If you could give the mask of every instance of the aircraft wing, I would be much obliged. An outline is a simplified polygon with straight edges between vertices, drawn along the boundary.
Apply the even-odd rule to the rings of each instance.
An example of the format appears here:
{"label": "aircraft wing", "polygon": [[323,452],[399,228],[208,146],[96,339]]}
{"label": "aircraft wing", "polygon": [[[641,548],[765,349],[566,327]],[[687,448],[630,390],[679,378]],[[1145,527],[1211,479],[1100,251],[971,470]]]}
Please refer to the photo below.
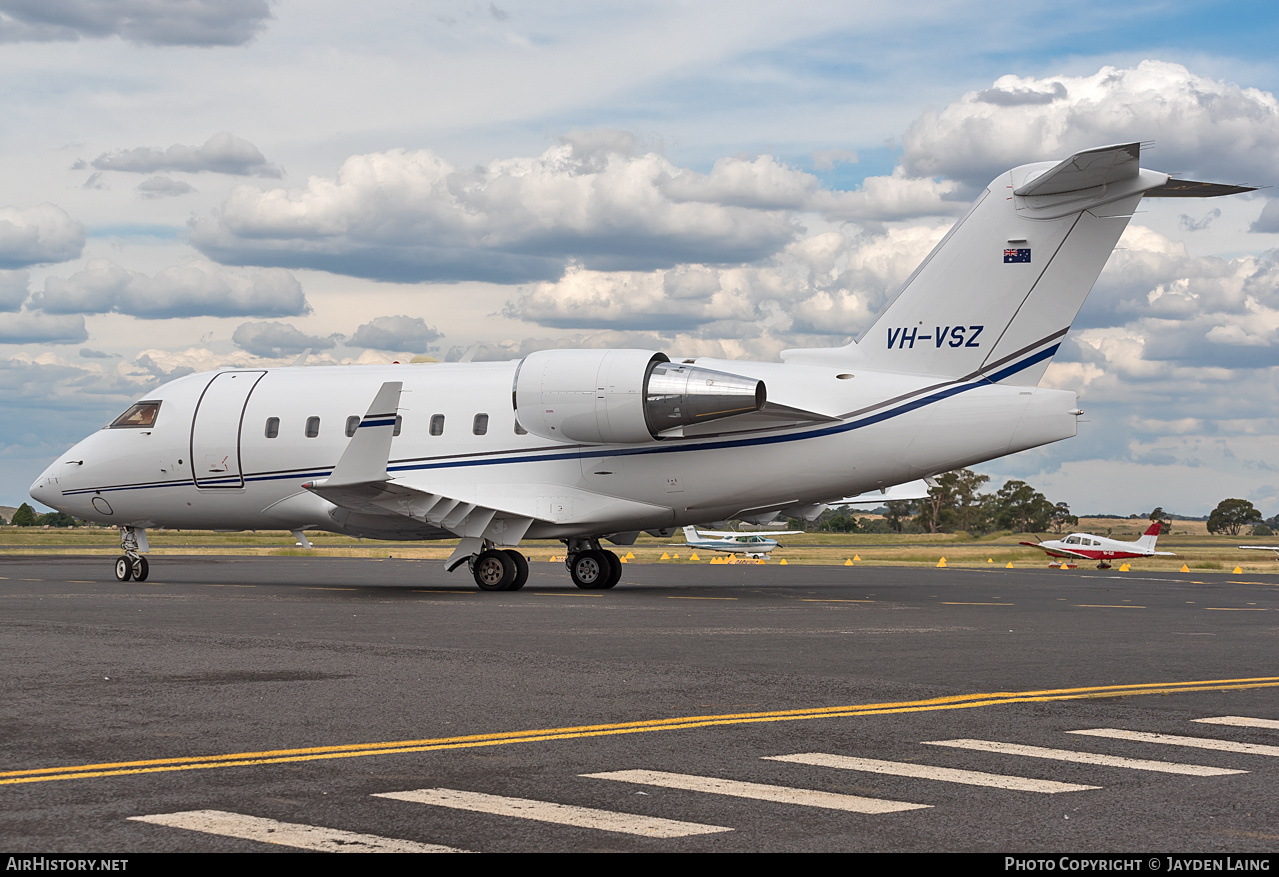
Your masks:
{"label": "aircraft wing", "polygon": [[1022,541],[1020,545],[1036,548],[1043,550],[1047,553],[1068,556],[1086,560],[1095,560],[1096,558],[1090,556],[1076,551],[1055,545],[1050,548],[1041,543],[1034,543]]}
{"label": "aircraft wing", "polygon": [[697,529],[699,537],[706,537],[710,536],[715,537],[734,538],[742,536],[752,536],[771,537],[785,535],[803,534],[806,531],[714,531]]}
{"label": "aircraft wing", "polygon": [[302,485],[309,491],[325,499],[349,515],[360,515],[359,528],[369,531],[405,530],[417,524],[417,531],[443,531],[459,536],[461,541],[449,562],[478,553],[485,539],[499,545],[516,546],[535,523],[584,525],[628,517],[651,518],[669,514],[669,510],[640,502],[602,495],[556,483],[522,482],[433,484],[414,472],[393,478],[386,472],[401,382],[387,382],[382,386],[330,476]]}

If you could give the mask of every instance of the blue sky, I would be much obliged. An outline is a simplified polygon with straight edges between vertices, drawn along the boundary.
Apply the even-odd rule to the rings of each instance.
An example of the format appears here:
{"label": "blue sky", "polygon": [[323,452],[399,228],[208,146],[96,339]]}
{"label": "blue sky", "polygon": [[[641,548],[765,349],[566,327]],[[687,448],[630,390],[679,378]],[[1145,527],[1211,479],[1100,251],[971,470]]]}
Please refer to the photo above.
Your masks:
{"label": "blue sky", "polygon": [[[0,505],[25,501],[27,485],[55,455],[168,377],[221,366],[287,363],[308,343],[319,362],[382,362],[411,352],[453,356],[478,343],[484,358],[510,358],[544,346],[646,346],[672,353],[772,359],[785,347],[840,344],[858,332],[982,186],[1001,169],[1108,142],[1146,140],[1149,166],[1204,179],[1274,186],[1279,156],[1279,13],[1266,3],[1046,3],[992,13],[988,4],[956,2],[759,4],[435,2],[186,2],[159,16],[150,0],[70,0],[56,5],[0,0],[0,91],[8,123],[0,133],[0,379]],[[1268,515],[1279,512],[1279,265],[1279,206],[1266,191],[1216,202],[1144,203],[1044,382],[1079,391],[1088,422],[1076,439],[985,465],[994,482],[1021,477],[1080,512],[1208,511],[1224,496],[1247,496]]]}

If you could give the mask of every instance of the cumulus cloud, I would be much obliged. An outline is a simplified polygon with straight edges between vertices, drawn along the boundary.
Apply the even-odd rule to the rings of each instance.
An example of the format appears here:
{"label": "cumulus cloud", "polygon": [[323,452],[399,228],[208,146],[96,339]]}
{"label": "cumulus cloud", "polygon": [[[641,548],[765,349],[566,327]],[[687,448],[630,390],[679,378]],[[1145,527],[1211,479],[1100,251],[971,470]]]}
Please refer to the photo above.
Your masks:
{"label": "cumulus cloud", "polygon": [[560,329],[594,327],[693,334],[703,338],[750,338],[765,332],[824,336],[827,343],[839,342],[863,328],[888,295],[899,286],[947,230],[944,224],[893,228],[873,232],[835,231],[813,235],[791,244],[766,264],[730,266],[683,265],[653,272],[601,272],[574,266],[560,280],[525,286],[503,311],[506,316]]}
{"label": "cumulus cloud", "polygon": [[1279,199],[1268,198],[1259,217],[1250,227],[1250,232],[1263,233],[1279,233]]}
{"label": "cumulus cloud", "polygon": [[433,327],[427,325],[422,318],[399,315],[378,317],[359,326],[348,343],[353,346],[387,350],[423,352],[429,349],[430,345],[444,336]]}
{"label": "cumulus cloud", "polygon": [[125,269],[109,260],[97,259],[69,278],[47,277],[42,290],[32,294],[29,305],[49,313],[98,313],[117,312],[150,319],[197,316],[295,316],[308,313],[310,309],[300,284],[290,272],[278,268],[245,275],[206,261],[194,261],[182,267],[165,269],[152,277]]}
{"label": "cumulus cloud", "polygon": [[0,270],[0,311],[17,311],[28,297],[29,274],[28,270]]}
{"label": "cumulus cloud", "polygon": [[82,315],[53,315],[23,311],[16,313],[0,313],[0,343],[17,344],[67,344],[82,343],[89,338]]}
{"label": "cumulus cloud", "polygon": [[146,198],[157,198],[177,196],[198,191],[188,183],[163,176],[158,175],[149,178],[138,185],[136,190]]}
{"label": "cumulus cloud", "polygon": [[80,223],[71,219],[65,211],[53,204],[46,203],[25,209],[10,207],[0,208],[0,269],[20,268],[42,263],[66,261],[80,256],[85,243],[85,229]]}
{"label": "cumulus cloud", "polygon": [[61,41],[118,36],[134,43],[162,46],[204,46],[239,45],[249,41],[264,28],[271,15],[268,0],[101,0],[0,0],[0,42],[39,41]]}
{"label": "cumulus cloud", "polygon": [[[801,203],[812,178],[767,161],[722,167],[719,175],[696,180],[655,152],[639,153],[632,137],[606,133],[571,137],[535,158],[503,159],[478,168],[456,169],[428,150],[394,151],[349,157],[334,178],[312,177],[304,189],[263,191],[248,187],[237,187],[213,217],[195,221],[191,241],[210,257],[230,263],[308,267],[379,279],[452,281],[468,279],[515,282],[558,278],[569,261],[597,270],[649,270],[686,262],[737,263],[764,259],[800,234],[800,226],[786,206]],[[735,193],[728,176],[752,182],[745,191]]]}
{"label": "cumulus cloud", "polygon": [[1226,182],[1269,181],[1279,146],[1279,104],[1272,93],[1194,74],[1178,64],[1148,59],[1131,68],[1104,67],[1091,76],[1001,77],[988,89],[969,93],[939,111],[926,113],[904,134],[902,165],[910,177],[944,176],[981,187],[1003,170],[1034,160],[1061,159],[1080,149],[1116,142],[1154,141],[1154,165],[1195,178]]}
{"label": "cumulus cloud", "polygon": [[165,148],[139,147],[101,155],[91,163],[100,171],[117,171],[137,173],[154,173],[160,171],[172,171],[192,173],[211,172],[241,176],[280,177],[284,174],[280,168],[269,163],[255,145],[228,132],[222,132],[211,137],[200,147],[176,144]]}
{"label": "cumulus cloud", "polygon": [[335,343],[332,339],[305,334],[292,325],[275,321],[244,323],[237,327],[232,336],[232,340],[238,347],[258,356],[266,358],[277,358],[290,355],[295,356],[308,349],[315,350],[334,348]]}

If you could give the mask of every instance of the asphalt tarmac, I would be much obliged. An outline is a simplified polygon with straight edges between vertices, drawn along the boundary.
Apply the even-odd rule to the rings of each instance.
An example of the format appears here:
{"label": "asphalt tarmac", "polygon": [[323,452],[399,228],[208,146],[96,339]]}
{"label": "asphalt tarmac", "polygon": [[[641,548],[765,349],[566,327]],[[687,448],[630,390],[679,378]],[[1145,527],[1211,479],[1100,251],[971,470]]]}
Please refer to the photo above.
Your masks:
{"label": "asphalt tarmac", "polygon": [[573,589],[563,565],[536,561],[524,591],[482,594],[463,571],[448,575],[440,562],[310,558],[153,557],[149,582],[117,584],[108,557],[0,557],[0,849],[41,854],[88,852],[451,849],[479,851],[697,851],[1274,852],[1279,836],[1279,575],[982,569],[630,564],[615,591]]}

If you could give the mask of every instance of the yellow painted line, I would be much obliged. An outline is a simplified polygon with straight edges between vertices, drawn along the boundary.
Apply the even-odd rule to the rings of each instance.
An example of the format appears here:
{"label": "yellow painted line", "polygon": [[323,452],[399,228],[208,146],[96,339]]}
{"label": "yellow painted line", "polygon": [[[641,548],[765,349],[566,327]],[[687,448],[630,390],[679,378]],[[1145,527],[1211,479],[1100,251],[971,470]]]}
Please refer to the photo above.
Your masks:
{"label": "yellow painted line", "polygon": [[1013,603],[995,602],[963,602],[941,601],[941,605],[981,605],[1004,606],[1010,606],[1014,605]]}
{"label": "yellow painted line", "polygon": [[1252,607],[1202,607],[1206,610],[1211,611],[1270,611],[1264,607],[1250,608]]}
{"label": "yellow painted line", "polygon": [[322,590],[331,591],[355,591],[359,589],[353,588],[325,587],[314,586],[304,586],[300,589]]}
{"label": "yellow painted line", "polygon": [[1076,608],[1128,608],[1145,609],[1145,606],[1131,605],[1132,604],[1124,605],[1096,604],[1076,604]]}
{"label": "yellow painted line", "polygon": [[864,600],[856,599],[844,599],[834,598],[828,599],[806,598],[801,598],[801,601],[806,602],[835,602],[858,603],[874,603],[878,601],[866,599]]}
{"label": "yellow painted line", "polygon": [[710,597],[688,596],[668,596],[668,599],[704,600],[736,600],[739,598],[725,597]]}
{"label": "yellow painted line", "polygon": [[734,725],[962,709],[1011,704],[1187,692],[1237,690],[1279,686],[1279,676],[1135,684],[1009,692],[976,693],[909,701],[759,712],[693,716],[413,740],[258,751],[41,768],[0,772],[0,785],[252,765],[273,764],[480,747]]}

